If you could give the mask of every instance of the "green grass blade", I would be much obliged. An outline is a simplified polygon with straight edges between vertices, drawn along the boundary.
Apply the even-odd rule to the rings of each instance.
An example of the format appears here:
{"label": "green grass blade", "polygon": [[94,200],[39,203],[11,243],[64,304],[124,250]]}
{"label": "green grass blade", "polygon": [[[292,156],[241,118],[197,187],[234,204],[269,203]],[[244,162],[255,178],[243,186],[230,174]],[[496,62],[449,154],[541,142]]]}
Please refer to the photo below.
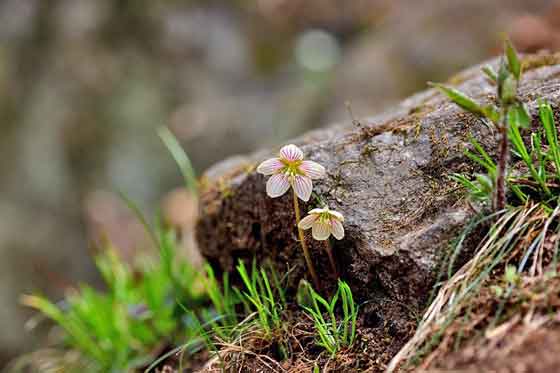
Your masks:
{"label": "green grass blade", "polygon": [[120,197],[126,205],[133,213],[145,229],[152,241],[155,247],[159,249],[159,241],[157,236],[154,230],[150,225],[144,216],[140,209],[131,199],[126,196],[123,192],[119,191],[118,193]]}
{"label": "green grass blade", "polygon": [[556,126],[552,109],[549,103],[541,102],[539,106],[539,113],[540,119],[545,131],[545,136],[547,140],[549,147],[549,152],[554,163],[556,170],[556,177],[560,182],[560,147],[558,141],[558,131]]}
{"label": "green grass blade", "polygon": [[173,133],[166,127],[163,126],[158,129],[158,134],[179,167],[184,178],[187,189],[191,191],[194,195],[198,195],[198,184],[195,170],[188,156]]}

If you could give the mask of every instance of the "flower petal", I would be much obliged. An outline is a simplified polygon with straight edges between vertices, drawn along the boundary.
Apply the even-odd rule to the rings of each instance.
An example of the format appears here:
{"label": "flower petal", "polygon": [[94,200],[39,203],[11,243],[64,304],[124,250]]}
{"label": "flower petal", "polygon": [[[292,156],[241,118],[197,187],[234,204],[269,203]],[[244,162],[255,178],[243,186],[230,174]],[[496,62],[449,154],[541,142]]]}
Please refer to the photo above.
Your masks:
{"label": "flower petal", "polygon": [[291,144],[290,144],[281,148],[280,153],[280,157],[288,161],[294,161],[303,160],[303,153],[301,149],[295,145]]}
{"label": "flower petal", "polygon": [[327,209],[320,208],[316,208],[311,210],[307,213],[310,214],[321,214],[327,211]]}
{"label": "flower petal", "polygon": [[335,219],[331,219],[331,231],[333,235],[336,239],[341,240],[344,236],[344,229],[342,224],[339,220]]}
{"label": "flower petal", "polygon": [[310,178],[303,176],[295,176],[293,186],[297,196],[302,200],[306,202],[309,201],[312,191],[312,182]]}
{"label": "flower petal", "polygon": [[315,221],[315,222],[312,226],[312,235],[315,240],[323,241],[328,239],[331,233],[331,226],[327,223],[322,220],[323,219],[319,219]]}
{"label": "flower petal", "polygon": [[319,216],[315,215],[311,214],[313,215],[308,215],[302,219],[298,225],[299,228],[305,230],[306,230],[312,227],[313,224],[318,217]]}
{"label": "flower petal", "polygon": [[344,216],[340,213],[336,211],[330,209],[329,214],[338,220],[342,222],[344,222]]}
{"label": "flower petal", "polygon": [[279,158],[272,158],[262,162],[257,168],[256,171],[264,175],[272,175],[283,168],[284,164],[281,162]]}
{"label": "flower petal", "polygon": [[310,177],[312,179],[320,179],[326,176],[326,171],[324,167],[318,163],[313,161],[303,161],[299,167],[300,170],[304,172],[306,176]]}
{"label": "flower petal", "polygon": [[269,197],[274,198],[281,196],[289,189],[290,185],[289,180],[287,175],[283,174],[275,174],[268,179],[266,186],[266,192]]}

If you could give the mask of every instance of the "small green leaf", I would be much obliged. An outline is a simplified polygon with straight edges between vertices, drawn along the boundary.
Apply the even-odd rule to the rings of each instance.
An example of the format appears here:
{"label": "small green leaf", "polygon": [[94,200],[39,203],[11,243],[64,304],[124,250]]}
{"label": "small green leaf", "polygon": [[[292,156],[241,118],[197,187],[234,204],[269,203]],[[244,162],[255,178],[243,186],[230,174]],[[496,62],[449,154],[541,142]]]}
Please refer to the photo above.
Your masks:
{"label": "small green leaf", "polygon": [[485,150],[482,145],[477,142],[475,138],[469,135],[469,140],[472,145],[478,154],[478,155],[473,153],[468,150],[465,150],[464,154],[469,158],[484,167],[487,171],[490,176],[494,178],[496,170],[496,165],[490,155]]}
{"label": "small green leaf", "polygon": [[429,84],[442,92],[456,104],[462,108],[472,113],[480,116],[484,116],[484,112],[482,107],[472,99],[456,89],[443,84],[435,83],[429,83]]}
{"label": "small green leaf", "polygon": [[510,185],[511,189],[516,196],[524,203],[526,203],[528,200],[528,196],[516,185]]}
{"label": "small green leaf", "polygon": [[490,81],[494,83],[496,83],[498,79],[496,72],[493,70],[491,66],[487,65],[482,68],[482,70]]}
{"label": "small green leaf", "polygon": [[465,175],[455,173],[451,175],[450,174],[450,178],[460,184],[464,187],[471,192],[474,192],[478,190],[477,186],[470,181]]}
{"label": "small green leaf", "polygon": [[501,83],[498,88],[499,95],[500,101],[504,104],[510,104],[515,102],[517,91],[518,83],[516,79],[515,79],[513,75],[509,74]]}
{"label": "small green leaf", "polygon": [[521,76],[521,64],[519,60],[518,55],[515,49],[510,40],[506,38],[504,42],[504,46],[505,54],[507,58],[509,70],[512,73],[516,80],[520,80]]}
{"label": "small green leaf", "polygon": [[521,103],[518,103],[509,107],[507,114],[507,119],[510,126],[514,126],[522,128],[528,128],[531,122],[531,118],[525,106]]}
{"label": "small green leaf", "polygon": [[510,73],[508,69],[508,65],[504,58],[503,57],[500,59],[500,63],[497,76],[497,82],[499,86],[500,86]]}
{"label": "small green leaf", "polygon": [[544,102],[540,101],[542,102],[539,102],[539,115],[542,123],[545,128],[545,129],[554,127],[554,118],[552,109],[549,103]]}
{"label": "small green leaf", "polygon": [[475,176],[477,181],[480,186],[480,190],[487,193],[491,193],[493,188],[493,182],[488,175],[484,174],[476,174]]}
{"label": "small green leaf", "polygon": [[555,123],[553,111],[551,105],[543,101],[539,101],[539,115],[544,128],[546,137],[549,147],[549,153],[554,163],[559,180],[560,178],[560,145],[558,139],[558,131]]}
{"label": "small green leaf", "polygon": [[532,121],[532,118],[528,110],[526,105],[523,103],[519,103],[518,106],[519,107],[518,110],[520,114],[521,118],[523,122],[528,127],[529,127]]}

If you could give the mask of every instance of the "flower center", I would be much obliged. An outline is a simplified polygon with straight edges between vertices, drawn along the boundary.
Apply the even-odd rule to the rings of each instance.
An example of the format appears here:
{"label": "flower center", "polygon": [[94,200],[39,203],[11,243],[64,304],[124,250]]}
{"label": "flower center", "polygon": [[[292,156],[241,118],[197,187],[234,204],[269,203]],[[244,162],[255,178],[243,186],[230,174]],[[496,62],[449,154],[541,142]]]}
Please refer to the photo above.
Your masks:
{"label": "flower center", "polygon": [[282,172],[291,177],[305,175],[305,174],[300,168],[302,161],[299,160],[295,161],[281,160],[284,165]]}

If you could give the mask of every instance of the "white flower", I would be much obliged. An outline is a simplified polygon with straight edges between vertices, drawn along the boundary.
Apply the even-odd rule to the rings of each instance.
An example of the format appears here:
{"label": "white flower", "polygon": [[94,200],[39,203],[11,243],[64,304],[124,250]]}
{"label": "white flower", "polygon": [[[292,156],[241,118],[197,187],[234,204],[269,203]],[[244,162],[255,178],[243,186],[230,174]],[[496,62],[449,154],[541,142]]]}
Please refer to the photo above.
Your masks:
{"label": "white flower", "polygon": [[306,217],[301,220],[298,226],[304,230],[312,228],[312,235],[315,240],[321,240],[319,241],[327,240],[331,234],[337,239],[340,240],[344,237],[344,230],[342,222],[344,222],[344,218],[342,214],[333,210],[331,210],[327,207],[310,210]]}
{"label": "white flower", "polygon": [[302,201],[309,201],[312,191],[312,179],[318,179],[323,178],[326,174],[325,168],[319,164],[315,162],[307,160],[303,160],[303,151],[295,145],[291,144],[281,148],[279,157],[266,160],[258,166],[256,171],[264,175],[271,175],[267,182],[266,189],[268,196],[275,198],[281,196],[292,186],[296,194]]}

